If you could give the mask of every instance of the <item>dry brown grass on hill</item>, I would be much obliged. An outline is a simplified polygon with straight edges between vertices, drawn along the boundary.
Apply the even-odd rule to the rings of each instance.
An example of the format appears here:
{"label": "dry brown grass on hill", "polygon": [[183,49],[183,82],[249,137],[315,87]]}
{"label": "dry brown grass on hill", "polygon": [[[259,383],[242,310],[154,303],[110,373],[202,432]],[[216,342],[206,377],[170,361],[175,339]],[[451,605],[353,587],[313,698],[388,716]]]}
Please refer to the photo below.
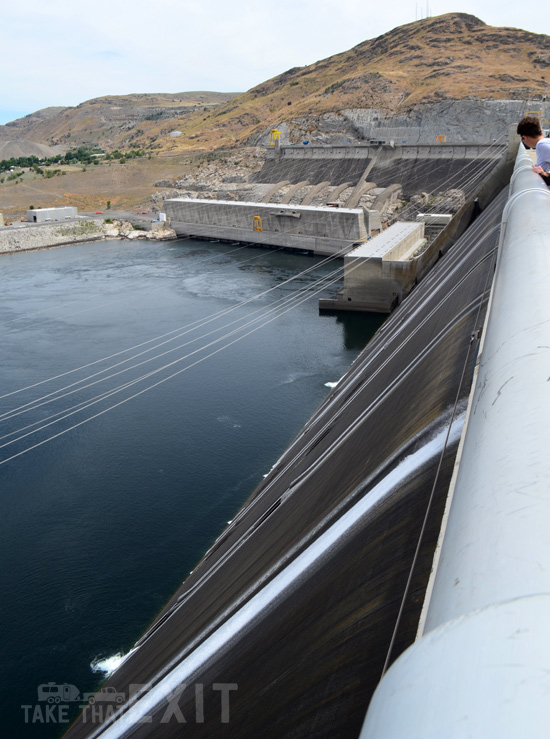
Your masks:
{"label": "dry brown grass on hill", "polygon": [[234,98],[238,93],[196,92],[170,93],[109,96],[88,100],[74,107],[60,108],[47,108],[0,127],[0,140],[27,139],[49,145],[61,145],[68,149],[84,145],[100,146],[108,150],[116,148],[132,148],[129,142],[136,137],[136,131],[146,133],[161,120],[165,121],[180,115],[187,115],[198,109],[209,110]]}
{"label": "dry brown grass on hill", "polygon": [[[416,104],[468,98],[522,100],[544,94],[550,81],[550,37],[517,29],[491,27],[473,16],[461,13],[451,13],[399,27],[373,40],[363,42],[353,49],[305,67],[292,69],[262,84],[208,113],[197,112],[185,118],[153,127],[135,142],[145,147],[148,141],[166,150],[177,151],[241,144],[264,131],[294,118],[356,108],[376,108],[388,115],[408,113]],[[184,135],[174,140],[167,140],[165,133],[169,125],[182,131]]]}
{"label": "dry brown grass on hill", "polygon": [[88,167],[84,173],[82,167],[58,165],[66,174],[47,179],[26,171],[21,182],[5,182],[0,185],[0,211],[6,217],[15,218],[24,214],[31,204],[36,208],[73,205],[85,212],[106,211],[107,201],[111,201],[111,208],[123,210],[151,209],[150,195],[156,190],[153,183],[162,179],[175,180],[194,170],[197,164],[191,155],[184,155],[174,158],[158,157],[134,159],[122,164],[116,162],[104,162],[97,166]]}
{"label": "dry brown grass on hill", "polygon": [[[26,138],[46,144],[61,144],[69,149],[83,144],[101,147],[106,150],[142,148],[150,152],[176,155],[185,152],[242,146],[256,141],[261,134],[297,119],[350,109],[376,109],[386,116],[408,114],[421,104],[470,98],[485,99],[524,100],[545,94],[550,78],[550,37],[517,29],[492,27],[470,14],[450,13],[401,26],[377,38],[366,41],[347,51],[307,66],[291,69],[239,95],[224,93],[192,93],[110,96],[87,101],[74,108],[46,109],[0,129],[0,139]],[[169,136],[175,129],[183,133],[178,137]]]}

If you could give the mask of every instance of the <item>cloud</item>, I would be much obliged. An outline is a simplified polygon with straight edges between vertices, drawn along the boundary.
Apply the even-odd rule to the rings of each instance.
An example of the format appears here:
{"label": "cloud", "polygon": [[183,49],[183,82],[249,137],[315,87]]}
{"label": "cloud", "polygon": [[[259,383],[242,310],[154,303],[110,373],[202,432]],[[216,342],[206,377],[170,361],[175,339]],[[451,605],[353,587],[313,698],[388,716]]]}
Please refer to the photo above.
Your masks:
{"label": "cloud", "polygon": [[106,61],[120,60],[124,57],[120,52],[112,50],[108,50],[104,51],[99,51],[93,52],[92,56],[99,60]]}

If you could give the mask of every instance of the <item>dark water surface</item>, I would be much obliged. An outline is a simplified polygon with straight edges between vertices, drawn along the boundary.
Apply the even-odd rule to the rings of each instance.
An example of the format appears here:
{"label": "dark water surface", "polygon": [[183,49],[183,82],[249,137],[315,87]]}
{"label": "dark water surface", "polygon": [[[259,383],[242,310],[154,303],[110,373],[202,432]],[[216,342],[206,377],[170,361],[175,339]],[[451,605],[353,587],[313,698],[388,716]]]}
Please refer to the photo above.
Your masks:
{"label": "dark water surface", "polygon": [[[70,700],[68,713],[49,712],[38,699],[37,686],[50,682],[77,686],[81,694],[95,689],[103,678],[89,664],[130,648],[330,390],[324,383],[338,381],[382,320],[361,315],[319,316],[317,298],[331,296],[339,286],[338,282],[236,342],[257,323],[228,335],[282,298],[291,298],[342,263],[323,265],[291,283],[280,285],[291,276],[321,262],[319,258],[259,249],[181,240],[161,243],[102,242],[0,257],[1,396],[0,452],[1,606],[2,735],[12,737],[57,737],[68,725],[53,722],[73,715],[79,702]],[[244,302],[278,285],[282,286],[242,306]]]}

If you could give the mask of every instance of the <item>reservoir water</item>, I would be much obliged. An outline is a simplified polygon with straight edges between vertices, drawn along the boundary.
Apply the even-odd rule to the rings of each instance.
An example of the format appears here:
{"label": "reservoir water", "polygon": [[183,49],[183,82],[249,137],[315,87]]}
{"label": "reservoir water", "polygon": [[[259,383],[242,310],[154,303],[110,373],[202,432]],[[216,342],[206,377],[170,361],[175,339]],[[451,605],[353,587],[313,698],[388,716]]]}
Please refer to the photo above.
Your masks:
{"label": "reservoir water", "polygon": [[[328,263],[311,256],[200,241],[182,240],[158,243],[112,241],[0,256],[0,330],[2,335],[0,401],[1,640],[0,645],[2,735],[12,737],[59,737],[77,711],[82,695],[97,689],[103,678],[90,664],[127,652],[267,472],[379,326],[382,318],[355,314],[319,315],[318,297],[331,297],[339,286],[334,272],[343,262]],[[40,684],[69,687],[59,705],[48,706]]]}

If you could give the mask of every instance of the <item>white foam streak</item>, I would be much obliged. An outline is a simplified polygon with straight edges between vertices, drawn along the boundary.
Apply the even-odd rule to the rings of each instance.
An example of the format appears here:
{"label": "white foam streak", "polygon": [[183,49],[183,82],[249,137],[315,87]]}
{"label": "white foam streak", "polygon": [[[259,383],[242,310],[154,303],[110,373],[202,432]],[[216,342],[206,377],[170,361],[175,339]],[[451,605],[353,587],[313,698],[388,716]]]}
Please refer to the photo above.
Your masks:
{"label": "white foam streak", "polygon": [[[310,570],[321,562],[327,554],[358,526],[362,518],[385,497],[398,489],[408,477],[441,452],[447,433],[446,425],[426,444],[409,455],[381,481],[345,513],[276,576],[258,592],[190,654],[177,665],[156,685],[100,734],[105,739],[114,739],[122,736],[127,729],[145,717],[151,716],[158,705],[167,700],[167,696],[192,675],[207,661],[223,648],[227,648],[268,611],[282,596],[297,588]],[[464,419],[463,415],[455,419],[450,435],[450,442],[456,442],[460,435]]]}
{"label": "white foam streak", "polygon": [[106,658],[97,658],[90,663],[90,667],[93,672],[99,672],[104,673],[105,677],[109,677],[129,656],[134,650],[132,650],[126,654],[120,653],[120,652]]}

